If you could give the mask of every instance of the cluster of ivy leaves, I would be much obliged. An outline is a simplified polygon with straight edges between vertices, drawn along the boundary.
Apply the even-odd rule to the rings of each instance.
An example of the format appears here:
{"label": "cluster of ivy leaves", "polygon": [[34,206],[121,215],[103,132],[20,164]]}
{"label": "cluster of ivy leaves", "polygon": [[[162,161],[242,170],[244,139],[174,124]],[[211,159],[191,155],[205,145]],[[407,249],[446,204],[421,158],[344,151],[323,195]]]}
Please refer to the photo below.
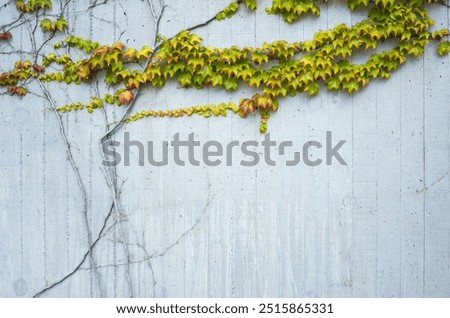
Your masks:
{"label": "cluster of ivy leaves", "polygon": [[[389,78],[392,73],[411,56],[417,57],[423,54],[426,46],[432,39],[438,41],[438,52],[442,55],[450,54],[449,29],[429,31],[434,22],[431,18],[425,4],[438,1],[348,0],[347,5],[350,10],[369,7],[368,17],[352,26],[340,24],[331,29],[319,31],[309,40],[290,43],[280,40],[257,47],[241,47],[217,48],[204,45],[200,36],[188,31],[182,31],[172,38],[159,37],[159,46],[152,48],[147,46],[137,49],[118,42],[108,45],[71,35],[63,41],[54,44],[55,51],[46,55],[41,61],[18,61],[11,70],[0,74],[0,86],[4,86],[13,95],[23,96],[28,92],[23,84],[34,78],[41,81],[71,84],[90,83],[101,80],[107,85],[115,88],[115,93],[92,97],[89,103],[78,102],[61,106],[57,109],[61,112],[85,109],[90,112],[109,104],[126,105],[133,103],[136,91],[144,87],[162,88],[169,80],[176,80],[181,86],[194,88],[219,87],[229,91],[236,90],[240,84],[246,84],[260,92],[237,103],[232,102],[209,105],[202,105],[170,110],[144,110],[128,116],[126,123],[147,117],[178,117],[186,115],[225,116],[230,111],[245,117],[257,111],[261,117],[260,132],[266,132],[269,115],[278,109],[280,98],[303,93],[317,95],[322,86],[331,90],[343,90],[351,94],[366,86],[376,78]],[[265,10],[272,14],[281,14],[288,23],[296,21],[304,14],[320,14],[319,0],[273,0],[272,6]],[[231,17],[244,5],[249,11],[257,8],[257,0],[246,0],[233,2],[217,14],[216,19],[220,20]],[[20,0],[15,2],[19,11],[30,13],[51,7],[51,0]],[[61,17],[54,21],[46,19],[40,23],[44,32],[60,32],[67,28],[67,22]],[[361,49],[372,50],[370,55],[364,63],[352,63],[351,58],[356,51]],[[77,48],[86,57],[76,60],[59,50],[65,47]],[[377,52],[379,43],[392,39],[396,43],[389,49]],[[144,68],[135,67],[144,64]],[[11,36],[4,36],[7,41]]]}

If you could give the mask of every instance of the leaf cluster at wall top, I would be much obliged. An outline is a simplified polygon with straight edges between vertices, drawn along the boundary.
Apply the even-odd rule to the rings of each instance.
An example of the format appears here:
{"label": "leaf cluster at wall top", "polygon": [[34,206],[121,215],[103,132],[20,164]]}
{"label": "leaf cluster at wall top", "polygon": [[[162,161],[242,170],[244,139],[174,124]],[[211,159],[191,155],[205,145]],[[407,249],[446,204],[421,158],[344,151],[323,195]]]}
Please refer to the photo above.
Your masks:
{"label": "leaf cluster at wall top", "polygon": [[[27,85],[32,79],[44,82],[57,82],[67,85],[101,81],[114,90],[103,96],[93,96],[88,103],[78,102],[61,106],[57,109],[61,112],[84,109],[90,112],[109,104],[128,105],[134,102],[135,92],[145,87],[162,88],[168,81],[175,80],[182,86],[195,88],[218,87],[228,90],[236,90],[241,83],[259,91],[255,94],[238,102],[195,106],[171,110],[146,110],[135,113],[126,118],[126,123],[146,117],[178,117],[186,115],[225,116],[229,110],[243,117],[258,111],[261,117],[261,131],[266,132],[269,115],[279,108],[279,99],[301,93],[316,95],[323,86],[331,90],[343,90],[351,94],[366,86],[376,78],[389,78],[392,73],[411,56],[420,56],[431,39],[438,41],[438,51],[440,55],[450,54],[450,43],[447,39],[450,34],[448,29],[431,32],[430,27],[434,24],[423,1],[359,0],[349,0],[346,5],[352,10],[365,7],[369,8],[368,17],[352,26],[341,24],[327,30],[318,31],[310,40],[288,43],[282,40],[264,44],[260,47],[237,47],[221,48],[205,46],[200,36],[185,30],[170,38],[161,37],[157,47],[132,48],[120,42],[107,45],[73,35],[66,36],[65,41],[54,43],[54,51],[39,60],[19,60],[9,72],[0,73],[0,83],[11,95],[24,96],[27,92]],[[272,5],[265,10],[271,14],[280,14],[286,22],[294,22],[305,14],[320,15],[319,1],[309,0],[273,0]],[[217,14],[215,19],[220,20],[231,17],[244,5],[249,11],[257,8],[257,0],[234,1]],[[51,0],[20,0],[16,2],[17,9],[27,14],[51,8]],[[68,24],[62,16],[55,20],[43,19],[40,24],[44,32],[54,33],[66,31]],[[351,57],[360,49],[367,50],[369,56],[364,63],[353,63]],[[391,39],[395,43],[390,49],[377,50],[380,43]],[[67,48],[77,49],[84,54],[84,58],[74,59]],[[7,30],[0,32],[0,41],[8,41],[13,35]]]}

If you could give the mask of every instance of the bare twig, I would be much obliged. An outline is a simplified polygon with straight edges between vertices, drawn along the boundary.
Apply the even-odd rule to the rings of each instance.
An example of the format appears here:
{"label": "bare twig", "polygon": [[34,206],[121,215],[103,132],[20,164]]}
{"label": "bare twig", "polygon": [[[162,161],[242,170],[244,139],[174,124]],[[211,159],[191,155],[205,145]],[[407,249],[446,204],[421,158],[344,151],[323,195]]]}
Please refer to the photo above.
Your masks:
{"label": "bare twig", "polygon": [[[57,107],[55,102],[41,80],[38,77],[36,80],[55,115],[58,122],[60,133],[64,143],[67,158],[74,173],[81,193],[83,205],[82,212],[84,223],[86,228],[89,251],[89,259],[94,273],[97,278],[100,293],[102,294],[101,280],[98,272],[96,269],[96,262],[94,261],[91,248],[92,244],[92,233],[88,218],[87,197],[87,193],[81,177],[81,174],[77,165],[76,164],[72,153],[71,146],[66,133],[61,116],[57,110]],[[38,25],[37,14],[36,15],[35,24],[33,28],[31,25],[31,19],[26,19],[22,22],[27,26],[29,34],[33,55],[33,59],[37,64],[38,51],[36,43],[35,33]]]}
{"label": "bare twig", "polygon": [[[189,229],[181,234],[175,241],[159,251],[150,254],[143,243],[136,243],[145,253],[145,257],[137,260],[132,260],[128,246],[131,244],[127,241],[123,224],[123,217],[121,213],[120,200],[121,193],[117,185],[118,177],[116,167],[109,167],[104,169],[107,184],[111,190],[113,202],[109,212],[104,220],[103,226],[94,241],[88,217],[87,194],[80,172],[75,162],[68,137],[61,116],[58,112],[56,104],[43,82],[38,78],[36,80],[44,95],[34,94],[47,100],[58,121],[59,128],[65,147],[68,161],[74,172],[82,197],[84,222],[87,230],[88,248],[80,261],[70,273],[36,293],[33,297],[39,297],[55,287],[63,283],[81,269],[92,270],[97,277],[101,294],[100,275],[97,270],[103,267],[114,266],[126,266],[127,279],[130,297],[133,297],[133,288],[130,270],[131,264],[147,261],[152,275],[153,285],[153,294],[155,294],[156,279],[151,260],[163,256],[176,246],[200,224],[202,218],[206,213],[210,204],[211,200],[208,201],[202,213]],[[95,262],[93,256],[93,249],[109,230],[115,227],[117,224],[120,236],[119,241],[123,246],[126,259],[122,264],[98,266]],[[53,38],[54,34],[51,35],[37,48],[35,33],[38,27],[38,13],[31,15],[21,14],[18,20],[1,27],[5,28],[14,28],[24,24],[28,27],[32,49],[29,53],[24,51],[21,53],[33,56],[33,60],[37,62],[40,53],[48,42]],[[166,6],[163,1],[159,0],[160,8],[158,13],[153,0],[147,0],[153,17],[154,29],[153,43],[154,51],[142,67],[144,71],[150,64],[159,47],[157,43],[160,25]],[[138,98],[140,90],[136,90],[134,100],[128,106],[118,122],[110,128],[106,111],[102,110],[107,131],[99,141],[100,149],[105,141],[111,141],[113,137],[122,127],[126,119],[130,114]],[[58,16],[63,16],[69,1],[58,0],[60,12]],[[217,19],[214,17],[204,22],[187,29],[193,30],[207,25]],[[106,4],[109,0],[97,1],[92,2],[88,10],[100,5]],[[114,212],[116,220],[110,226],[106,225]],[[94,79],[96,93],[99,98],[98,81]],[[90,267],[81,268],[89,258]],[[104,160],[107,159],[101,148],[101,153]],[[66,48],[67,52],[70,57],[70,48]],[[69,32],[65,31],[66,37]]]}
{"label": "bare twig", "polygon": [[[106,167],[104,169],[106,180],[111,190],[116,214],[116,218],[120,220],[121,216],[120,205],[120,196],[117,190],[117,173],[115,168]],[[105,134],[99,141],[99,146],[102,157],[104,161],[108,161],[104,153],[102,147],[105,142],[109,141],[116,132],[123,126],[125,118],[129,116],[138,97],[139,91],[137,89],[134,99],[127,108],[120,120],[109,130]],[[156,44],[159,31],[160,22],[164,12],[165,5],[162,5],[160,12],[156,15],[153,2],[149,0],[151,10],[154,20],[155,31],[153,41],[153,46],[157,45]],[[128,264],[127,269],[127,279],[130,297],[133,297],[133,287],[130,272],[130,268]],[[128,261],[131,262],[131,258],[127,243],[123,244],[124,250]],[[119,233],[123,241],[126,242],[125,234],[121,223],[119,223]],[[145,70],[149,65],[153,54],[147,60],[143,69]]]}
{"label": "bare twig", "polygon": [[105,219],[101,229],[98,234],[96,238],[92,243],[90,246],[89,250],[85,253],[81,261],[77,264],[73,270],[62,278],[46,287],[34,295],[33,298],[37,298],[41,296],[50,290],[61,284],[72,276],[78,271],[82,268],[82,266],[90,255],[92,251],[102,237],[104,232],[105,232],[108,221],[112,215],[113,211],[113,207],[114,205],[112,204],[109,212]]}
{"label": "bare twig", "polygon": [[191,227],[184,232],[172,243],[168,245],[160,251],[157,251],[143,258],[135,260],[125,260],[121,262],[115,264],[111,264],[99,265],[98,269],[104,268],[129,266],[131,264],[136,264],[151,260],[157,258],[162,257],[165,255],[176,246],[187,236],[195,230],[199,225],[204,217],[207,213],[210,206],[214,199],[214,195],[207,199],[208,200],[203,209],[201,214],[192,225]]}

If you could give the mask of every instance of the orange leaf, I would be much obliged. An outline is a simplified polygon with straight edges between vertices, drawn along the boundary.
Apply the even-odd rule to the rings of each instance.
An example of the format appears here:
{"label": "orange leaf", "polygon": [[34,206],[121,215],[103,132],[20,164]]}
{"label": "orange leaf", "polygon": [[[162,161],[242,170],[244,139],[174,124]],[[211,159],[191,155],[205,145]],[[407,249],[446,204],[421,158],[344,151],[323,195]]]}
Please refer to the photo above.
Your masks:
{"label": "orange leaf", "polygon": [[121,92],[118,97],[121,104],[129,104],[133,101],[134,97],[134,95],[132,91],[130,90],[126,90],[122,92]]}
{"label": "orange leaf", "polygon": [[249,99],[247,98],[242,100],[239,106],[240,110],[242,113],[243,117],[245,117],[248,113],[252,113],[254,112],[256,108],[255,102],[253,99]]}

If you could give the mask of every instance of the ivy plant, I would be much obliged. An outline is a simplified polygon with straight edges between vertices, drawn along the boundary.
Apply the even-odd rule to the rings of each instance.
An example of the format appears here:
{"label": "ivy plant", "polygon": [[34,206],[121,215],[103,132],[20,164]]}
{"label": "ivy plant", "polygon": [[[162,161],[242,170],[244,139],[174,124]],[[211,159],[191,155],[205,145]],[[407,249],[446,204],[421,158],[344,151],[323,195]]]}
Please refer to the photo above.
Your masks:
{"label": "ivy plant", "polygon": [[[124,210],[120,201],[121,192],[116,167],[104,167],[105,178],[111,190],[112,203],[100,231],[94,237],[90,223],[87,191],[75,161],[62,118],[66,112],[85,111],[91,113],[97,111],[103,112],[112,105],[125,106],[122,117],[116,123],[109,123],[105,115],[106,131],[99,141],[100,146],[124,125],[151,117],[224,116],[231,112],[244,118],[256,114],[261,118],[260,131],[266,132],[270,115],[281,107],[283,99],[303,93],[314,97],[322,89],[343,91],[353,95],[377,79],[388,79],[394,71],[411,58],[423,55],[426,47],[432,42],[437,45],[437,52],[442,56],[450,53],[449,29],[433,30],[434,22],[429,13],[430,5],[450,6],[442,0],[348,0],[345,4],[349,10],[365,9],[368,13],[364,19],[352,25],[342,24],[316,32],[311,39],[291,43],[279,40],[256,47],[242,47],[234,46],[223,48],[207,46],[194,30],[213,22],[231,18],[241,10],[253,11],[258,9],[259,0],[243,0],[233,1],[206,22],[181,31],[173,37],[155,36],[151,44],[137,48],[120,42],[104,43],[71,34],[65,14],[69,0],[15,0],[15,6],[19,13],[17,20],[0,26],[0,48],[9,47],[14,50],[7,54],[20,57],[11,65],[0,65],[0,95],[8,94],[20,98],[28,94],[35,94],[45,99],[57,117],[60,131],[69,163],[74,172],[81,195],[82,214],[87,236],[88,250],[70,273],[48,285],[34,295],[38,297],[71,277],[88,261],[93,272],[100,278],[93,250],[108,229],[107,224],[114,211],[123,247],[127,272],[128,296],[134,297],[129,265],[133,261],[122,224]],[[163,110],[152,108],[134,112],[134,107],[142,88],[162,89],[169,81],[176,82],[182,87],[200,89],[212,87],[234,92],[242,84],[257,92],[240,100]],[[287,23],[294,23],[306,15],[319,16],[327,0],[273,0],[265,12],[278,15]],[[64,86],[85,84],[91,86],[95,95],[86,100],[79,100],[59,106],[52,97],[53,84]],[[11,41],[15,37],[18,26],[27,26],[32,51],[26,52],[15,49]],[[159,0],[160,12],[156,10],[156,1],[148,0],[157,35],[165,6],[163,0]],[[354,55],[363,50],[367,52],[366,61],[359,63],[353,62]],[[92,1],[92,6],[105,5],[107,1]],[[106,93],[100,93],[99,87],[103,82]],[[384,42],[391,44],[389,48],[379,46]],[[35,93],[36,85],[40,91]]]}
{"label": "ivy plant", "polygon": [[[24,96],[28,93],[27,85],[33,80],[64,83],[68,85],[103,81],[105,85],[113,87],[115,91],[101,96],[93,96],[90,101],[80,101],[56,107],[59,112],[86,110],[90,112],[109,105],[131,105],[134,101],[136,92],[144,87],[163,88],[168,81],[177,81],[181,86],[202,89],[208,87],[219,87],[229,91],[236,90],[241,83],[260,91],[235,103],[223,103],[216,105],[201,105],[169,110],[145,110],[130,114],[123,119],[124,124],[148,117],[176,117],[196,115],[208,116],[226,116],[229,111],[245,117],[256,112],[261,116],[260,132],[266,132],[269,115],[278,109],[280,99],[302,93],[315,96],[323,88],[331,90],[342,90],[352,94],[367,86],[373,80],[379,78],[388,79],[393,71],[406,62],[410,56],[418,57],[423,54],[426,46],[431,41],[437,41],[438,53],[444,55],[450,54],[449,29],[430,31],[434,23],[427,9],[427,5],[441,1],[400,0],[348,0],[347,5],[350,11],[368,7],[368,17],[353,25],[339,24],[332,28],[317,32],[312,39],[290,43],[280,40],[257,47],[240,47],[218,48],[204,45],[201,37],[190,30],[184,30],[170,38],[159,36],[156,47],[133,48],[122,43],[103,44],[71,34],[62,41],[54,43],[54,51],[34,60],[20,60],[8,71],[0,73],[0,83],[11,95]],[[270,14],[280,14],[287,23],[293,23],[305,15],[320,15],[320,3],[328,1],[302,0],[273,0],[271,6],[265,9]],[[232,1],[210,21],[231,18],[242,6],[251,11],[257,10],[257,0]],[[52,8],[51,0],[18,0],[15,7],[23,13],[27,14]],[[44,32],[64,32],[69,25],[62,16],[55,20],[43,19],[40,24]],[[364,63],[354,63],[351,59],[355,52],[362,49],[372,52]],[[84,54],[83,58],[75,59],[65,51],[66,47],[75,48]],[[377,50],[380,43],[392,39],[395,44],[389,49]],[[13,35],[9,30],[0,32],[0,41],[9,41]],[[135,67],[145,64],[144,68]]]}

